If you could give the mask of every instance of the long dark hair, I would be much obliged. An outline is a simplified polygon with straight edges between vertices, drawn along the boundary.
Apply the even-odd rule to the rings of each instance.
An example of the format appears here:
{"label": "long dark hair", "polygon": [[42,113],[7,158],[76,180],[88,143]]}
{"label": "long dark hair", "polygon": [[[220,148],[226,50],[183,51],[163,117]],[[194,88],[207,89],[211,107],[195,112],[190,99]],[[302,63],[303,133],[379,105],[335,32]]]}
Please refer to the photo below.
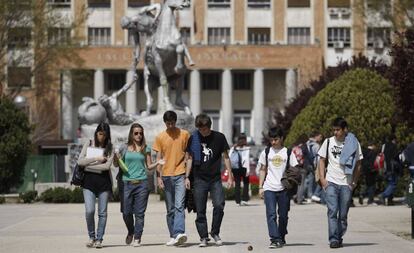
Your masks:
{"label": "long dark hair", "polygon": [[146,142],[145,138],[144,129],[139,123],[133,123],[130,128],[129,134],[128,137],[128,146],[133,146],[135,150],[135,148],[133,136],[133,129],[136,128],[140,128],[142,131],[142,140],[140,144],[141,146],[141,150],[140,152],[144,154],[145,152],[146,146]]}
{"label": "long dark hair", "polygon": [[[111,137],[110,128],[109,124],[102,122],[97,127],[94,134],[94,141],[95,147],[99,147],[103,146],[104,150],[105,148],[104,155],[108,156],[112,152],[112,148]],[[97,136],[98,132],[103,132],[105,133],[105,137],[103,145],[99,144]]]}

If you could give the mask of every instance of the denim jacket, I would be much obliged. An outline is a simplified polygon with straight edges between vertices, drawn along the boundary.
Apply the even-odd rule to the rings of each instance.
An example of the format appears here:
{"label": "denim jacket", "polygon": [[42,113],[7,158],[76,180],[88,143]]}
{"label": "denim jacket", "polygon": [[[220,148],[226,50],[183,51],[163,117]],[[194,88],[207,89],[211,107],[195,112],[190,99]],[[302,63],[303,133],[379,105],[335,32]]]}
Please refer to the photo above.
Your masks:
{"label": "denim jacket", "polygon": [[345,174],[350,175],[352,175],[356,164],[357,159],[356,154],[358,150],[358,141],[354,134],[348,132],[345,138],[345,141],[340,158],[340,165],[345,167]]}

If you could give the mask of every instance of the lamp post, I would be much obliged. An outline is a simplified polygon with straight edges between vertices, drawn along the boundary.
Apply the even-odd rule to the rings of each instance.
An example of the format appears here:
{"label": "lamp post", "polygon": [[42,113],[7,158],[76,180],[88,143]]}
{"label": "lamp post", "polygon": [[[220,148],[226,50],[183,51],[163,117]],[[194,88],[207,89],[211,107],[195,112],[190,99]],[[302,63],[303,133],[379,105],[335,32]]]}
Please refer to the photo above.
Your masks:
{"label": "lamp post", "polygon": [[35,191],[35,185],[37,178],[37,171],[33,169],[31,169],[32,178],[33,184],[33,191]]}
{"label": "lamp post", "polygon": [[24,109],[26,107],[27,101],[26,97],[21,95],[19,95],[14,98],[13,102],[16,106],[17,107],[20,109]]}

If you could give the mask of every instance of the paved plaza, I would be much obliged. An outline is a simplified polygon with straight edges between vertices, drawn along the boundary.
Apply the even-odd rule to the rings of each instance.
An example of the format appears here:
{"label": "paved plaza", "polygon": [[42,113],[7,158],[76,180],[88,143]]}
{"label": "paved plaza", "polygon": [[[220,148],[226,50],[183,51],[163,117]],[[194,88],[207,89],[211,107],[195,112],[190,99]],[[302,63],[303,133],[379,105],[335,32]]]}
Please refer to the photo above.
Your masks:
{"label": "paved plaza", "polygon": [[[153,253],[164,252],[248,252],[248,246],[253,245],[253,252],[334,252],[394,252],[414,252],[414,241],[410,239],[411,219],[411,210],[405,206],[393,206],[387,207],[381,206],[357,207],[350,210],[349,229],[344,238],[344,248],[333,250],[329,249],[327,238],[327,228],[326,207],[318,204],[300,205],[292,205],[289,215],[287,246],[280,249],[268,249],[269,243],[265,218],[265,208],[263,202],[258,199],[251,201],[251,206],[240,207],[230,200],[226,202],[225,213],[221,233],[224,245],[220,247],[212,246],[205,248],[198,248],[198,237],[194,223],[195,213],[188,214],[186,220],[186,227],[189,238],[186,247],[179,248],[173,247],[167,247],[163,244],[169,239],[165,219],[165,207],[164,203],[151,196],[146,215],[142,245],[139,249],[124,245],[126,230],[119,212],[119,203],[110,203],[106,233],[104,239],[104,249],[89,249],[85,247],[87,236],[83,204],[12,204],[0,205],[0,253],[7,253],[34,252],[38,253],[61,252],[91,252],[97,250],[103,252],[149,252]],[[209,204],[208,217],[210,222],[212,208]]]}

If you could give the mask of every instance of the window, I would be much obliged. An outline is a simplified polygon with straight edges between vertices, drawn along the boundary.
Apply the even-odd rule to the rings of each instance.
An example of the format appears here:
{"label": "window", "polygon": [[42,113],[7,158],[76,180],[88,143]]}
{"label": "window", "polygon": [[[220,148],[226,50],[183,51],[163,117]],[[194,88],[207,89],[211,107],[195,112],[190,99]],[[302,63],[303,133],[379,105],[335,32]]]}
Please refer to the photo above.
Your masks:
{"label": "window", "polygon": [[208,44],[211,45],[215,45],[226,44],[230,43],[230,28],[208,28]]}
{"label": "window", "polygon": [[111,29],[109,28],[90,28],[92,27],[88,28],[88,45],[110,45],[111,43]]}
{"label": "window", "polygon": [[202,80],[202,89],[205,90],[220,90],[220,80],[221,82],[220,73],[218,72],[206,72],[201,74],[203,75],[201,76]]}
{"label": "window", "polygon": [[183,43],[187,45],[190,45],[191,43],[191,29],[188,27],[183,27],[179,29],[181,30],[180,31]]}
{"label": "window", "polygon": [[305,8],[310,7],[310,0],[288,0],[288,8]]}
{"label": "window", "polygon": [[229,8],[230,6],[230,0],[208,0],[208,8]]}
{"label": "window", "polygon": [[248,44],[259,44],[257,45],[265,44],[269,44],[270,42],[270,28],[248,28]]}
{"label": "window", "polygon": [[27,87],[31,87],[31,71],[30,67],[8,67],[7,79],[9,88]]}
{"label": "window", "polygon": [[328,0],[328,8],[350,8],[350,0]]}
{"label": "window", "polygon": [[328,47],[341,48],[346,47],[350,47],[351,45],[351,39],[350,28],[339,27],[337,28],[328,28]]}
{"label": "window", "polygon": [[48,43],[51,45],[61,45],[68,44],[70,40],[70,36],[71,31],[70,28],[49,28],[48,31]]}
{"label": "window", "polygon": [[271,7],[270,0],[248,0],[248,7],[251,8],[256,8],[269,9]]}
{"label": "window", "polygon": [[240,135],[240,133],[244,133],[248,136],[252,135],[251,134],[250,124],[251,120],[251,115],[249,111],[235,111],[234,113],[233,126],[233,131],[234,129],[233,136],[235,137]]}
{"label": "window", "polygon": [[391,42],[391,30],[390,28],[376,27],[369,27],[367,31],[367,47],[372,48],[382,48],[390,44]]}
{"label": "window", "polygon": [[111,6],[111,0],[88,0],[88,7],[91,8],[110,8]]}
{"label": "window", "polygon": [[310,28],[306,27],[296,27],[294,28],[288,28],[288,44],[293,45],[304,45],[311,44],[311,41]]}
{"label": "window", "polygon": [[252,82],[252,73],[248,72],[233,72],[233,89],[236,90],[251,90]]}
{"label": "window", "polygon": [[128,0],[128,7],[133,8],[137,7],[141,7],[146,6],[151,4],[151,0]]}
{"label": "window", "polygon": [[19,48],[28,47],[31,40],[31,28],[26,28],[20,27],[18,28],[12,28],[9,30],[8,39],[8,47],[11,48]]}
{"label": "window", "polygon": [[71,6],[71,0],[48,0],[48,3],[53,6],[55,7],[62,8],[67,8]]}
{"label": "window", "polygon": [[108,86],[108,90],[113,91],[114,91],[118,90],[122,88],[126,82],[126,73],[124,72],[110,72],[107,74]]}

